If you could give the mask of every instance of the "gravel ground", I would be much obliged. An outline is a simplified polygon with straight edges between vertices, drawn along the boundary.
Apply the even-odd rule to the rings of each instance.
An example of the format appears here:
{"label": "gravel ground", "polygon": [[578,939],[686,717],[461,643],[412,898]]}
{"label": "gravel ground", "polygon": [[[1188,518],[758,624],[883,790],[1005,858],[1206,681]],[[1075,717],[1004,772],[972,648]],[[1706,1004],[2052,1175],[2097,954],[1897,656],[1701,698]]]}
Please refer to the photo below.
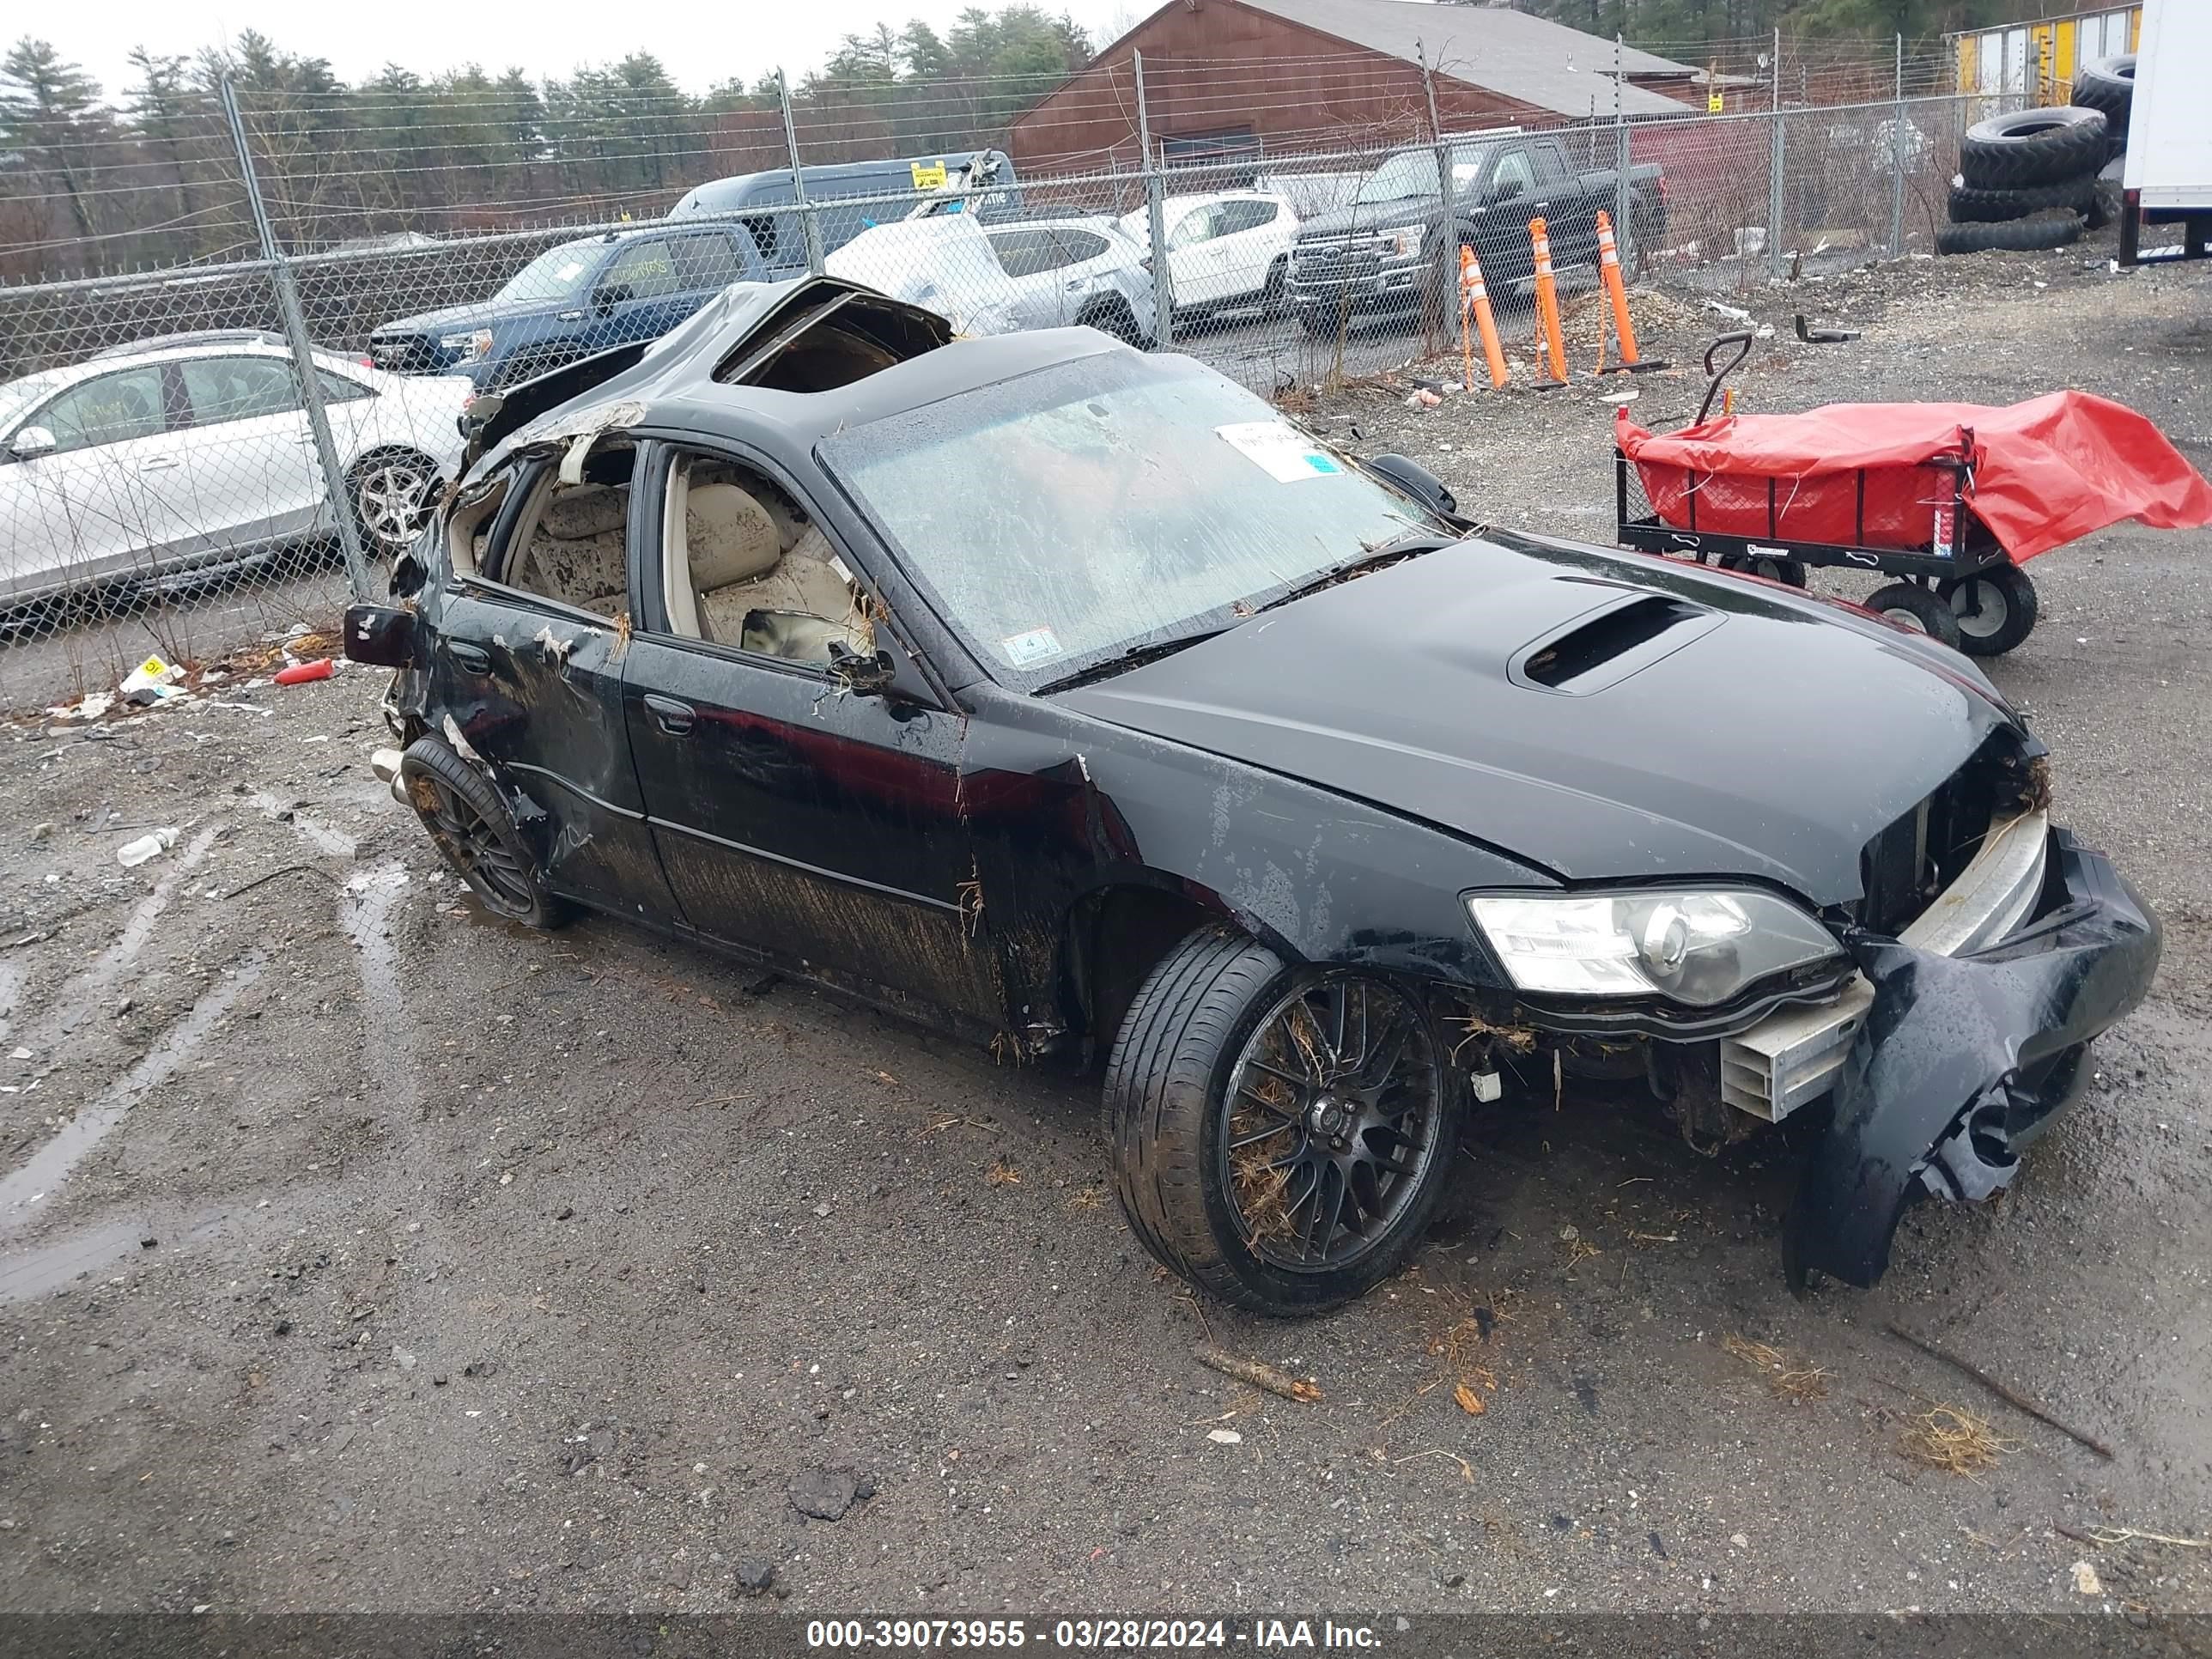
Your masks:
{"label": "gravel ground", "polygon": [[[543,938],[484,921],[368,773],[379,676],[222,695],[94,727],[24,721],[0,739],[0,1608],[728,1611],[764,1594],[788,1611],[1159,1610],[2095,1610],[2137,1621],[2212,1607],[2212,1552],[2148,1540],[2081,1541],[2098,1527],[2200,1537],[2212,1524],[2212,870],[2203,778],[2212,758],[2205,535],[2118,530],[2039,562],[2044,624],[1996,673],[2054,747],[2060,812],[2137,879],[2168,927],[2160,988],[2100,1049],[2100,1080],[1996,1206],[1915,1211],[1879,1289],[1789,1297],[1774,1237],[1795,1168],[1783,1136],[1702,1158],[1637,1101],[1584,1091],[1476,1123],[1448,1218],[1402,1278],[1328,1319],[1268,1324],[1196,1303],[1151,1267],[1107,1190],[1088,1081],[1029,1072],[604,921]],[[1786,410],[1840,397],[2010,398],[2080,384],[2152,412],[2201,465],[2212,461],[2212,271],[2110,274],[2076,254],[1875,270],[1753,301],[1781,329],[1741,380],[1746,407]],[[1346,441],[1426,460],[1483,516],[1603,539],[1609,527],[1611,406],[1584,388],[1403,407],[1401,387],[1331,395],[1320,414]],[[1938,1406],[1987,1415],[1989,1466],[1962,1475],[1908,1457],[1905,1437]],[[1888,1334],[1895,1322],[1973,1361],[2112,1449],[2106,1460]],[[1291,1404],[1195,1364],[1205,1336],[1318,1381],[1320,1403]],[[1722,319],[1651,295],[1649,349],[1686,359]],[[1695,376],[1645,376],[1633,412],[1656,424],[1693,410]],[[1803,348],[1785,336],[1799,305],[1868,331],[1853,346]],[[153,825],[180,832],[161,858],[125,871],[116,848]],[[1849,710],[1808,710],[1807,742]]]}

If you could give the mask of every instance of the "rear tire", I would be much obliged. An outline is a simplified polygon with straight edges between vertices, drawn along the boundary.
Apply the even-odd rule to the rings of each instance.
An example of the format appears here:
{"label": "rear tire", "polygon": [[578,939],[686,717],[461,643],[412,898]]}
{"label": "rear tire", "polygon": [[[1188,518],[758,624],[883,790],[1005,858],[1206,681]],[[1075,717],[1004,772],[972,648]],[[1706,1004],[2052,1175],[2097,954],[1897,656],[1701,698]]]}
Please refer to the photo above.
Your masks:
{"label": "rear tire", "polygon": [[1135,1234],[1161,1262],[1213,1297],[1255,1312],[1285,1316],[1316,1314],[1361,1294],[1395,1271],[1424,1234],[1450,1174],[1459,1097],[1447,1042],[1417,994],[1381,977],[1290,964],[1242,933],[1212,926],[1192,933],[1151,972],[1124,1019],[1104,1075],[1103,1114],[1121,1204]]}
{"label": "rear tire", "polygon": [[2094,173],[2106,159],[2108,128],[2101,111],[2069,106],[2025,110],[1989,118],[1969,127],[1960,143],[1960,171],[1966,184],[1978,189],[2015,189],[2061,181]]}
{"label": "rear tire", "polygon": [[489,780],[439,737],[425,735],[411,744],[402,757],[399,777],[409,799],[440,853],[488,909],[502,918],[546,932],[559,927],[573,917],[573,908],[547,890],[503,800]]}
{"label": "rear tire", "polygon": [[1984,189],[1957,185],[1950,189],[1948,204],[1948,217],[1953,224],[2001,223],[2026,218],[2033,215],[2058,210],[2086,214],[2094,206],[2098,185],[2094,173],[2061,182],[2016,189]]}
{"label": "rear tire", "polygon": [[1808,581],[1807,566],[1802,562],[1795,558],[1754,555],[1724,556],[1719,562],[1722,568],[1741,574],[1747,574],[1797,588],[1805,588]]}
{"label": "rear tire", "polygon": [[2079,239],[2084,229],[2081,219],[2070,215],[2051,217],[2019,220],[2001,223],[1956,224],[1944,227],[1937,233],[1936,246],[1938,254],[1958,255],[1994,251],[2018,252],[2045,251],[2069,246]]}
{"label": "rear tire", "polygon": [[1079,325],[1090,326],[1142,350],[1149,344],[1139,330],[1133,313],[1126,301],[1116,299],[1093,307],[1077,319]]}
{"label": "rear tire", "polygon": [[1936,593],[1953,611],[1960,636],[1959,647],[1968,655],[1992,658],[2010,651],[2026,640],[2038,620],[2039,603],[2032,580],[2016,566],[2007,562],[1970,576],[1939,583]]}
{"label": "rear tire", "polygon": [[347,502],[361,536],[368,542],[373,556],[394,557],[411,547],[428,514],[438,475],[437,464],[429,457],[412,449],[395,448],[375,451],[356,461],[347,477]]}
{"label": "rear tire", "polygon": [[1864,606],[1897,624],[1926,635],[1954,649],[1960,648],[1961,640],[1957,617],[1950,605],[1933,592],[1911,582],[1900,581],[1883,586],[1864,601]]}

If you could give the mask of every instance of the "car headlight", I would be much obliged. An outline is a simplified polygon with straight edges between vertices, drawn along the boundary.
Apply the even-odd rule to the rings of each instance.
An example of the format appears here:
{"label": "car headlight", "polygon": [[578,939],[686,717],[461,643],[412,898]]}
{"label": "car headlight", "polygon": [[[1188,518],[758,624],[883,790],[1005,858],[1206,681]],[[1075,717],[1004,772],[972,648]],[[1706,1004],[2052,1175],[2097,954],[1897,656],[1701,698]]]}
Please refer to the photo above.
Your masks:
{"label": "car headlight", "polygon": [[1398,258],[1413,258],[1420,255],[1428,228],[1425,225],[1409,225],[1388,228],[1378,233],[1388,252]]}
{"label": "car headlight", "polygon": [[1662,997],[1700,1008],[1725,1002],[1754,983],[1784,971],[1842,957],[1837,939],[1815,919],[1786,900],[1755,890],[1662,890],[1580,896],[1474,896],[1467,902],[1473,918],[1520,991],[1592,997]]}
{"label": "car headlight", "polygon": [[489,329],[481,329],[473,331],[441,337],[438,342],[441,349],[459,351],[463,361],[471,361],[489,356],[492,345],[492,334]]}

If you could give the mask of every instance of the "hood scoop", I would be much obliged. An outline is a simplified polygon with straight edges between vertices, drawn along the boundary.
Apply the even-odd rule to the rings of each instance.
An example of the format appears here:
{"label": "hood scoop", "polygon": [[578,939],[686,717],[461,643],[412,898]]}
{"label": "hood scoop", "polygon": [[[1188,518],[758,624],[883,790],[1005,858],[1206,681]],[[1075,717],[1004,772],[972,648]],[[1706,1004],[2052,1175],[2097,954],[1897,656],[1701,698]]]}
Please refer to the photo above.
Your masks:
{"label": "hood scoop", "polygon": [[1626,598],[1593,614],[1585,614],[1564,630],[1525,647],[1510,663],[1507,675],[1516,683],[1533,690],[1572,696],[1589,696],[1614,685],[1687,645],[1722,624],[1723,614],[1705,605],[1670,595],[1646,594]]}

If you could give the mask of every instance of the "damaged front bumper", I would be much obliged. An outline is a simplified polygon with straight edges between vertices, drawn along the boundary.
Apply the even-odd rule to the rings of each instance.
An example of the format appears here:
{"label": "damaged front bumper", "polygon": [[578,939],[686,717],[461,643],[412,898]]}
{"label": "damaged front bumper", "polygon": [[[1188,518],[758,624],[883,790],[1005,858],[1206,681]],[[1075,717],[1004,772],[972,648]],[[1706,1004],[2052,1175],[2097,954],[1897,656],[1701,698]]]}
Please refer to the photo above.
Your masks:
{"label": "damaged front bumper", "polygon": [[1864,1014],[1835,1077],[1833,1119],[1806,1170],[1783,1241],[1790,1285],[1802,1290],[1814,1269],[1857,1286],[1872,1285],[1887,1267],[1892,1238],[1905,1208],[1922,1196],[1978,1200],[2004,1188],[2017,1168],[2017,1150],[2087,1085],[2086,1045],[2142,1002],[2160,954],[2158,922],[2104,855],[2080,848],[2064,830],[2050,830],[2045,880],[2057,887],[2038,920],[1956,954],[1900,939],[1861,939],[1850,946],[1869,988]]}

